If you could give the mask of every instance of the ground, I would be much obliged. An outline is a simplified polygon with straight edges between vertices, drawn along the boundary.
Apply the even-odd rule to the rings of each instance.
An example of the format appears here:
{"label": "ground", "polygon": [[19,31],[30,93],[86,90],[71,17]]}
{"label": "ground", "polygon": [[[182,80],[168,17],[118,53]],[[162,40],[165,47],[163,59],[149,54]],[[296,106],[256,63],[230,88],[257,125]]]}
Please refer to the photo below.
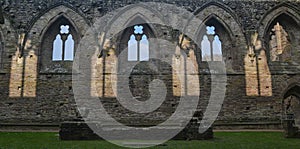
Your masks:
{"label": "ground", "polygon": [[[207,148],[214,149],[212,148],[233,149],[252,149],[256,148],[273,149],[300,149],[300,143],[299,139],[287,139],[282,136],[285,135],[281,132],[215,132],[215,139],[206,141],[170,141],[160,146],[155,147],[153,148],[162,149],[187,148],[191,149],[196,148]],[[104,141],[60,141],[58,138],[58,134],[54,132],[0,132],[0,148],[21,148],[25,149],[46,148],[70,148],[74,149],[81,148],[79,149],[85,148],[89,149],[94,148],[108,149],[115,148],[122,148]]]}

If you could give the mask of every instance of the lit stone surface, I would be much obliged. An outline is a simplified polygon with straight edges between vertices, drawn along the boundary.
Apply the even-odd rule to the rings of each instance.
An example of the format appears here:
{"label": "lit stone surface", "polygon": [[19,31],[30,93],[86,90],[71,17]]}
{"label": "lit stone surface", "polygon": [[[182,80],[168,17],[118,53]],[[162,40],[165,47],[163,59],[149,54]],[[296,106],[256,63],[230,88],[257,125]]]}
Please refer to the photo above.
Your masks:
{"label": "lit stone surface", "polygon": [[[169,117],[176,107],[180,95],[200,96],[199,111],[205,111],[210,96],[211,80],[207,62],[201,60],[201,47],[194,44],[201,42],[205,25],[214,26],[222,44],[223,59],[226,63],[227,77],[228,81],[225,100],[215,125],[221,128],[233,127],[240,128],[248,127],[259,128],[270,126],[264,128],[281,128],[282,106],[283,101],[291,97],[299,99],[300,70],[300,25],[300,3],[295,1],[284,3],[277,1],[252,2],[248,1],[215,1],[211,2],[190,0],[184,1],[163,0],[163,1],[183,8],[191,12],[204,22],[191,22],[197,25],[187,29],[198,34],[197,41],[184,41],[183,47],[174,48],[174,55],[168,55],[172,60],[171,66],[177,69],[182,76],[171,75],[176,70],[167,68],[161,70],[161,78],[168,84],[167,88],[171,91],[167,95],[168,99],[158,113],[146,115],[142,114],[130,114],[116,102],[113,87],[122,76],[118,76],[115,69],[119,62],[117,57],[127,44],[127,39],[122,40],[116,37],[102,40],[109,40],[105,49],[106,53],[99,58],[99,53],[94,53],[92,60],[91,85],[90,95],[96,97],[103,97],[104,106],[109,109],[116,119],[129,124],[137,121],[141,124],[157,124]],[[134,1],[87,1],[73,0],[63,1],[59,0],[43,1],[32,0],[17,3],[13,1],[3,1],[2,10],[0,14],[1,50],[0,89],[0,123],[23,124],[56,124],[66,121],[71,121],[79,117],[73,95],[72,84],[72,62],[55,63],[51,61],[52,39],[58,30],[54,30],[55,25],[66,22],[70,24],[70,33],[74,33],[75,48],[86,32],[97,19],[120,8],[128,5]],[[124,23],[135,19],[130,17],[142,17],[134,12],[151,14],[141,19],[152,20],[158,24],[151,24],[151,37],[164,39],[176,44],[180,38],[181,33],[166,26],[158,25],[162,21],[175,21],[168,17],[168,11],[163,8],[153,8],[165,13],[152,12],[139,6],[129,14],[124,13],[123,21],[114,23],[120,25],[121,32],[123,26],[133,25]],[[157,73],[146,70],[146,65],[142,64],[135,68],[137,72],[131,76],[132,94],[146,99],[149,95],[147,90],[150,80],[156,77]],[[153,54],[159,55],[160,51],[150,42],[150,54],[152,49]],[[194,64],[187,63],[186,68],[182,54],[188,55],[188,59]],[[299,111],[295,110],[295,116],[298,126],[300,117]],[[257,42],[252,42],[252,37],[257,33]],[[196,66],[196,72],[190,69],[190,65]],[[273,40],[270,33],[276,31]],[[143,32],[150,32],[146,28]],[[182,14],[183,19],[186,14]],[[280,26],[275,26],[279,22]],[[296,105],[292,107],[300,107]]]}

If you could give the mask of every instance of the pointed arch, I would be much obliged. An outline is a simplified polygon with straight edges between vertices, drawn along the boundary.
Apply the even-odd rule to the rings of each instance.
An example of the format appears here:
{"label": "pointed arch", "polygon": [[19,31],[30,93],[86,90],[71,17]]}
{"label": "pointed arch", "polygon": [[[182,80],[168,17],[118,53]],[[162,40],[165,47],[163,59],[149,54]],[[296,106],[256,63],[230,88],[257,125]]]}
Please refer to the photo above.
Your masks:
{"label": "pointed arch", "polygon": [[[233,44],[232,34],[230,33],[230,29],[228,32],[228,27],[225,27],[226,24],[221,23],[218,18],[214,15],[212,15],[207,17],[200,27],[201,29],[200,31],[199,38],[203,38],[201,41],[205,41],[206,42],[208,41],[209,44],[206,43],[204,46],[202,42],[201,43],[202,62],[203,61],[222,61],[223,54],[226,55],[226,51],[222,50],[226,47],[224,46],[229,46]],[[206,53],[208,51],[202,48],[210,49],[210,52]],[[210,58],[205,57],[210,55]]]}
{"label": "pointed arch", "polygon": [[206,28],[206,24],[212,20],[214,20],[224,27],[230,36],[231,40],[234,41],[236,40],[236,37],[238,37],[243,41],[242,44],[246,44],[246,40],[244,35],[243,32],[242,26],[240,22],[237,18],[238,18],[232,11],[231,9],[218,2],[208,2],[200,8],[198,8],[195,12],[196,17],[202,20],[203,20],[199,27],[198,26],[197,35],[200,35],[203,30],[203,28]]}
{"label": "pointed arch", "polygon": [[145,34],[148,38],[155,38],[157,34],[153,28],[152,24],[149,24],[149,23],[148,19],[143,17],[144,16],[139,13],[136,13],[130,20],[126,21],[126,24],[124,24],[125,30],[124,29],[121,33],[121,36],[119,36],[120,40],[124,38],[126,38],[123,40],[128,41],[130,39],[130,35],[126,35],[128,31],[129,32],[134,32],[134,26],[137,25],[143,25],[143,30]]}
{"label": "pointed arch", "polygon": [[[58,33],[59,25],[63,25],[68,24],[70,27],[70,31],[72,35],[74,42],[74,49],[76,49],[77,45],[87,29],[90,27],[83,17],[72,9],[68,7],[63,5],[52,7],[48,9],[45,13],[37,18],[35,18],[36,22],[32,23],[29,33],[27,35],[26,44],[34,44],[34,46],[31,46],[32,50],[34,51],[35,55],[39,55],[38,59],[39,63],[38,70],[41,72],[45,71],[45,67],[47,64],[48,68],[55,67],[52,64],[48,65],[48,62],[51,62],[52,55],[52,48],[47,50],[46,51],[47,47],[53,47],[53,42]],[[46,42],[49,42],[50,46],[42,45]],[[26,54],[30,50],[27,48],[24,52]],[[49,40],[52,36],[50,38],[49,36],[53,34],[53,39]],[[50,50],[51,52],[47,54]],[[49,39],[46,39],[47,36]]]}
{"label": "pointed arch", "polygon": [[80,35],[78,34],[78,30],[74,24],[65,14],[61,14],[53,18],[53,19],[44,32],[42,36],[40,56],[40,71],[50,70],[51,71],[58,70],[56,69],[65,70],[62,72],[70,72],[71,70],[71,64],[73,60],[74,54],[80,39]]}
{"label": "pointed arch", "polygon": [[[227,70],[236,71],[234,70],[242,69],[235,64],[242,63],[243,59],[241,56],[245,54],[246,50],[245,48],[247,44],[245,36],[240,22],[235,15],[231,9],[218,2],[209,2],[205,4],[200,8],[195,11],[195,16],[201,20],[203,20],[199,26],[196,32],[197,38],[197,44],[200,45],[203,37],[205,35],[207,26],[216,26],[216,34],[219,38],[222,43],[223,60],[224,60],[226,64]],[[199,56],[200,59],[203,56]]]}
{"label": "pointed arch", "polygon": [[[34,43],[39,44],[37,47],[41,47],[40,46],[42,39],[46,32],[53,23],[59,19],[63,17],[66,20],[70,22],[78,34],[79,37],[81,38],[90,26],[89,25],[89,24],[84,17],[69,7],[64,5],[57,5],[53,7],[51,7],[43,14],[34,19],[31,24],[32,24],[29,30],[28,36],[27,40],[34,41]],[[38,51],[34,52],[38,53]]]}
{"label": "pointed arch", "polygon": [[283,3],[276,6],[267,12],[261,19],[258,24],[259,28],[259,32],[264,33],[262,36],[265,35],[266,30],[267,30],[270,25],[272,21],[282,14],[285,14],[289,16],[295,20],[299,26],[300,24],[300,17],[299,10],[298,10],[292,6],[291,6],[286,3]]}
{"label": "pointed arch", "polygon": [[263,33],[260,37],[265,39],[263,45],[266,50],[267,48],[267,57],[269,62],[287,62],[296,61],[300,57],[295,56],[295,50],[300,48],[299,44],[300,26],[300,15],[291,7],[284,3],[280,5],[275,7],[264,16],[260,21],[260,25],[259,32]]}
{"label": "pointed arch", "polygon": [[[140,3],[140,4],[131,5],[126,7],[116,14],[115,13],[114,18],[112,18],[110,22],[107,23],[105,31],[106,30],[107,30],[111,31],[110,35],[115,35],[121,32],[126,28],[133,25],[134,23],[138,23],[137,22],[151,25],[152,24],[165,24],[165,21],[163,15],[159,12],[144,4]],[[155,33],[156,34],[155,30],[151,30]]]}
{"label": "pointed arch", "polygon": [[[162,15],[148,6],[144,4],[136,4],[134,5],[130,5],[118,12],[114,16],[109,22],[105,22],[105,25],[102,25],[103,22],[95,22],[95,27],[101,26],[101,28],[96,28],[99,32],[98,33],[98,37],[100,37],[99,44],[103,49],[99,48],[98,56],[101,61],[99,65],[103,66],[101,70],[101,74],[98,72],[92,72],[102,77],[101,83],[102,87],[102,96],[116,96],[110,94],[113,86],[117,87],[117,83],[112,86],[110,80],[108,82],[106,78],[115,78],[116,81],[120,78],[113,73],[109,74],[109,72],[115,72],[115,69],[119,69],[120,64],[123,61],[128,61],[128,52],[123,54],[127,57],[117,57],[124,49],[128,48],[128,43],[132,34],[134,31],[134,25],[141,25],[145,28],[143,30],[145,35],[148,39],[155,36],[156,32],[153,28],[152,23],[157,24],[162,24]],[[149,47],[150,50],[151,42],[152,41],[148,41]],[[132,46],[136,45],[134,41]],[[110,69],[114,66],[114,70]]]}
{"label": "pointed arch", "polygon": [[[127,48],[128,60],[131,59],[131,60],[135,59],[139,61],[141,57],[141,59],[148,61],[150,56],[150,52],[149,49],[154,49],[149,46],[153,46],[149,40],[150,38],[154,40],[156,36],[152,27],[152,25],[147,23],[148,21],[142,17],[143,16],[138,13],[134,15],[134,17],[127,21],[125,26],[128,27],[120,33],[118,37],[118,45],[117,54],[118,54]],[[139,48],[128,49],[133,46],[128,44],[130,40],[132,44],[133,43],[132,38],[133,40],[132,36],[136,37],[134,39],[139,47]],[[129,50],[133,50],[136,49],[138,58],[134,58],[132,59],[130,55],[129,55],[131,51]],[[139,34],[135,34],[135,27],[142,27],[140,37],[136,36]],[[152,54],[155,53],[155,51],[152,51]],[[140,55],[143,53],[145,55]],[[134,54],[136,54],[135,53],[131,53]]]}
{"label": "pointed arch", "polygon": [[228,34],[231,41],[234,41],[235,37],[234,33],[231,29],[229,25],[221,18],[217,15],[215,14],[211,14],[205,18],[201,24],[200,27],[202,30],[200,30],[200,34],[203,33],[203,30],[205,28],[208,26],[215,26],[216,32],[222,31],[222,30]]}
{"label": "pointed arch", "polygon": [[[242,25],[241,21],[234,11],[229,7],[225,5],[222,3],[215,1],[209,1],[203,5],[194,12],[194,15],[198,17],[199,19],[203,20],[202,23],[202,24],[206,22],[212,18],[214,18],[220,22],[227,30],[229,32],[232,34],[232,37],[238,33],[243,33]],[[231,26],[231,24],[235,26],[236,27]]]}
{"label": "pointed arch", "polygon": [[259,29],[258,29],[260,33],[264,33],[259,35],[261,36],[265,36],[267,33],[268,32],[268,28],[270,28],[273,21],[277,18],[282,15],[285,15],[291,18],[299,27],[300,25],[300,14],[296,11],[288,6],[284,3],[284,4],[279,5],[275,7],[266,13],[259,22]]}
{"label": "pointed arch", "polygon": [[285,99],[290,96],[292,95],[295,96],[300,99],[300,84],[298,83],[292,83],[294,84],[290,84],[290,85],[283,93],[283,99]]}
{"label": "pointed arch", "polygon": [[[227,14],[228,14],[236,20],[238,20],[238,17],[237,17],[235,12],[229,7],[220,2],[216,1],[209,1],[204,4],[200,6],[202,7],[197,8],[195,12],[193,13],[196,15],[197,15],[203,11],[207,9],[209,9],[209,7],[214,6],[218,8]],[[236,21],[239,22],[241,21]],[[239,24],[241,24],[240,22]]]}
{"label": "pointed arch", "polygon": [[294,84],[290,84],[290,86],[283,92],[282,105],[282,111],[283,117],[286,117],[288,115],[292,115],[292,116],[294,120],[294,124],[296,127],[300,127],[300,84],[298,83],[292,83]]}

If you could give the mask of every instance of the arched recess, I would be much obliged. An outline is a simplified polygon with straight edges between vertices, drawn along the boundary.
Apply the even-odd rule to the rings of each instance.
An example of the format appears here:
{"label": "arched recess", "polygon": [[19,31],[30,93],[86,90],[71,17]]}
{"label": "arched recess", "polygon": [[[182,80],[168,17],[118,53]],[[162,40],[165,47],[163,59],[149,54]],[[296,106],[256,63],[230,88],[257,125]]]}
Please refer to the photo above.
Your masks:
{"label": "arched recess", "polygon": [[[42,37],[41,47],[39,61],[40,65],[39,66],[40,72],[47,72],[64,73],[68,72],[71,73],[72,69],[72,63],[75,52],[80,39],[77,28],[72,21],[63,14],[61,14],[54,18],[53,20],[49,25],[44,33]],[[69,45],[68,41],[74,42]]]}
{"label": "arched recess", "polygon": [[[228,49],[233,47],[233,39],[232,34],[227,31],[229,31],[228,26],[224,26],[222,22],[220,18],[219,18],[213,14],[207,18],[203,21],[205,22],[201,28],[200,32],[199,37],[202,37],[201,41],[202,41],[201,45],[202,60],[203,61],[221,61],[224,59],[225,61],[232,60],[232,55],[231,50]],[[203,46],[203,44],[204,38],[208,38],[209,44],[210,42],[211,47],[210,47]],[[218,45],[221,46],[221,49],[217,49],[214,47],[216,39],[220,41],[219,42]],[[206,53],[209,53],[210,58],[207,58],[210,60],[204,60],[206,59],[204,55],[202,55]],[[206,50],[202,48],[208,48],[209,47],[210,50],[210,52],[203,52]],[[227,59],[225,58],[228,57]]]}
{"label": "arched recess", "polygon": [[[141,3],[142,4],[137,4],[128,6],[126,7],[116,14],[114,16],[110,21],[106,23],[105,30],[106,31],[110,31],[107,33],[107,37],[108,35],[112,35],[114,36],[124,31],[124,29],[137,24],[138,23],[148,24],[151,28],[153,28],[152,24],[166,24],[163,15],[159,12],[146,5]],[[96,26],[101,23],[103,22],[96,22]],[[151,30],[156,34],[158,33],[155,30]]]}
{"label": "arched recess", "polygon": [[295,121],[295,126],[299,128],[300,126],[300,84],[298,83],[294,84],[291,84],[290,87],[286,88],[288,89],[284,91],[282,104],[284,105],[282,107],[283,115],[285,117],[288,115],[293,115],[293,117]]}
{"label": "arched recess", "polygon": [[85,31],[89,28],[88,24],[82,16],[78,14],[74,11],[66,6],[61,5],[51,9],[39,17],[34,19],[36,21],[32,23],[32,25],[27,34],[25,35],[23,51],[23,67],[19,69],[21,70],[23,75],[18,79],[23,80],[21,86],[22,91],[21,96],[28,97],[35,97],[37,93],[36,94],[37,83],[38,79],[37,78],[39,72],[44,72],[48,73],[55,72],[71,73],[71,67],[69,70],[63,69],[54,69],[58,67],[52,64],[51,63],[49,67],[42,64],[44,59],[42,57],[46,49],[44,49],[43,42],[47,42],[51,43],[54,41],[46,41],[47,37],[51,34],[51,30],[54,26],[59,24],[63,22],[68,22],[72,26],[70,30],[77,33],[75,38],[76,40],[75,46],[79,42],[81,37],[84,35]]}
{"label": "arched recess", "polygon": [[[232,13],[231,9],[223,5],[216,2],[210,2],[198,9],[195,13],[196,17],[202,20],[202,22],[199,26],[197,33],[197,43],[200,47],[202,42],[203,38],[207,31],[207,26],[215,26],[215,32],[219,37],[222,44],[223,60],[226,62],[227,72],[238,72],[243,71],[243,66],[239,65],[243,62],[243,57],[247,52],[245,48],[247,44],[246,43],[246,39],[243,33],[239,20],[235,19],[238,18]],[[198,55],[196,57],[202,61],[202,55]],[[201,53],[200,51],[196,53]]]}
{"label": "arched recess", "polygon": [[289,86],[284,92],[283,97],[283,98],[287,98],[287,97],[292,95],[297,97],[300,98],[300,84],[298,83],[294,83],[290,85]]}
{"label": "arched recess", "polygon": [[[161,62],[159,61],[154,61],[150,58],[158,58],[160,51],[155,45],[154,40],[152,40],[156,38],[152,24],[148,24],[149,20],[139,13],[134,15],[131,19],[126,22],[127,24],[124,26],[128,27],[122,31],[118,36],[117,47],[117,55],[121,54],[123,56],[119,56],[118,67],[118,72],[122,72],[124,69],[124,63],[132,63],[139,62],[133,69],[130,75],[130,82],[129,87],[131,92],[134,97],[140,98],[140,100],[147,100],[150,96],[149,87],[148,89],[149,84],[153,79],[158,78],[158,74],[161,73],[151,69],[149,64],[154,64],[158,70],[162,69]],[[165,72],[169,70],[168,74],[170,75],[170,79],[172,72],[167,66]],[[147,41],[147,45],[143,46],[143,40]],[[121,75],[118,79],[122,79]],[[172,86],[172,83],[167,85]]]}
{"label": "arched recess", "polygon": [[289,6],[282,5],[274,8],[270,11],[260,20],[260,24],[259,31],[263,35],[260,35],[264,40],[263,46],[266,50],[269,65],[270,64],[281,65],[281,63],[292,62],[296,63],[300,63],[299,59],[299,55],[296,54],[298,49],[300,48],[299,42],[300,38],[300,16],[298,12],[293,9]]}
{"label": "arched recess", "polygon": [[[117,87],[117,84],[111,84],[117,82],[117,78],[116,73],[119,68],[119,60],[127,62],[128,60],[127,56],[129,52],[123,50],[128,48],[128,42],[134,30],[134,25],[141,25],[144,27],[142,32],[146,35],[149,42],[149,49],[153,49],[154,44],[151,44],[151,40],[155,40],[156,31],[153,28],[153,24],[164,24],[162,20],[163,16],[148,6],[141,4],[137,4],[135,5],[128,6],[123,9],[115,14],[113,18],[103,26],[103,22],[95,22],[96,26],[101,26],[102,28],[97,30],[104,32],[99,32],[99,44],[104,48],[100,50],[102,51],[97,51],[93,57],[91,67],[96,69],[92,69],[91,92],[91,96],[106,97],[115,97],[116,95],[113,91],[113,87]],[[117,58],[121,52],[125,52],[124,54],[126,56]],[[96,83],[92,80],[102,78]],[[156,52],[151,50],[150,54],[154,54]],[[114,82],[111,82],[113,77]]]}
{"label": "arched recess", "polygon": [[[148,41],[150,40],[148,39],[155,39],[156,37],[154,31],[151,26],[153,25],[149,24],[148,24],[146,20],[142,18],[142,16],[138,14],[126,25],[127,29],[126,27],[118,36],[117,43],[118,44],[117,47],[116,52],[118,56],[121,52],[129,52],[128,50],[130,50],[128,46],[129,46],[129,42],[134,35],[134,40],[142,40],[142,36],[144,35],[146,36]],[[149,43],[149,49],[153,49],[153,43],[152,45],[150,41]],[[151,52],[151,54],[157,53],[159,51],[153,50]],[[137,31],[141,31],[141,32],[137,34],[135,32]],[[137,28],[136,30],[136,27],[143,27],[141,28]],[[127,48],[127,51],[124,51],[122,50],[126,50]],[[139,36],[141,37],[138,37]],[[139,38],[141,39],[138,39]]]}
{"label": "arched recess", "polygon": [[[56,36],[60,29],[60,25],[68,25],[70,26],[69,30],[72,35],[75,42],[75,49],[79,43],[80,39],[84,34],[89,27],[88,23],[86,22],[84,18],[72,9],[63,5],[61,5],[51,9],[47,12],[38,18],[36,22],[34,22],[27,36],[28,36],[26,43],[27,44],[29,43],[35,47],[33,50],[35,55],[39,55],[38,59],[39,67],[38,72],[56,72],[60,70],[55,70],[54,64],[48,63],[52,61],[51,54],[48,54],[54,49],[43,49],[46,48],[52,47],[52,39],[54,35]],[[71,68],[66,69],[60,69],[64,72],[71,72]],[[25,53],[29,51],[28,49],[24,49]]]}

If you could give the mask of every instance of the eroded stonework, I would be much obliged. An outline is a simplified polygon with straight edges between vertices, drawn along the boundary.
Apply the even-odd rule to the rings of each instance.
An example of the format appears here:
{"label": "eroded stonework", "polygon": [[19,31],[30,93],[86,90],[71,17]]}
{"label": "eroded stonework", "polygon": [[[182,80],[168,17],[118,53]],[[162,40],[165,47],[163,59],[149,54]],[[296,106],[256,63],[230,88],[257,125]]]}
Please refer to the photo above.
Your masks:
{"label": "eroded stonework", "polygon": [[[284,101],[291,96],[299,102],[300,62],[300,2],[294,1],[265,1],[261,2],[249,1],[223,1],[219,0],[207,1],[192,0],[182,1],[165,0],[160,2],[170,4],[187,10],[203,21],[195,27],[199,35],[195,41],[190,41],[189,37],[182,38],[182,33],[167,26],[156,24],[149,24],[149,36],[167,40],[176,44],[184,41],[174,49],[174,55],[168,55],[174,59],[174,66],[180,68],[184,66],[182,56],[183,52],[194,62],[198,72],[193,73],[199,80],[200,87],[196,88],[200,93],[199,111],[203,111],[207,107],[212,83],[208,63],[202,60],[200,47],[195,44],[200,43],[206,30],[203,26],[215,26],[217,34],[222,42],[222,58],[226,64],[227,78],[226,97],[215,125],[221,128],[231,126],[242,128],[281,128],[282,116],[288,113],[283,113]],[[66,20],[73,27],[71,32],[75,34],[74,38],[76,46],[84,36],[87,30],[100,18],[108,14],[112,14],[116,9],[140,3],[143,7],[145,12],[153,10],[141,3],[146,1],[128,1],[110,0],[106,1],[98,0],[89,1],[71,0],[47,0],[13,1],[1,0],[2,11],[0,15],[1,64],[0,73],[0,118],[1,124],[46,124],[57,125],[64,121],[71,121],[80,117],[74,99],[72,84],[72,62],[64,63],[55,63],[51,61],[53,35],[56,31],[54,26],[60,26],[61,19]],[[162,76],[170,91],[167,96],[167,100],[158,113],[135,115],[123,109],[116,101],[113,93],[114,75],[113,66],[117,63],[116,58],[127,44],[129,35],[126,30],[106,43],[103,51],[90,56],[96,60],[92,62],[95,71],[92,75],[91,88],[91,95],[102,97],[104,105],[116,118],[129,125],[138,120],[142,124],[155,125],[169,117],[176,108],[178,95],[184,90],[172,74],[171,66],[161,68],[160,73],[143,71],[146,67],[142,63],[134,69],[138,71],[132,75],[131,81],[132,93],[136,96],[146,99],[149,95],[147,90],[149,82],[158,76]],[[275,57],[283,53],[278,48],[278,42],[275,37],[281,37],[288,46],[290,53],[285,55],[283,59]],[[158,7],[163,13],[152,16],[153,21],[165,20],[170,21],[174,18],[168,18],[168,11]],[[277,31],[282,27],[284,35],[274,35],[274,27],[277,23]],[[186,81],[195,88],[192,74]],[[186,93],[193,95],[199,95],[186,87]],[[300,115],[295,112],[295,118],[300,120]],[[141,18],[146,20],[151,18]]]}

